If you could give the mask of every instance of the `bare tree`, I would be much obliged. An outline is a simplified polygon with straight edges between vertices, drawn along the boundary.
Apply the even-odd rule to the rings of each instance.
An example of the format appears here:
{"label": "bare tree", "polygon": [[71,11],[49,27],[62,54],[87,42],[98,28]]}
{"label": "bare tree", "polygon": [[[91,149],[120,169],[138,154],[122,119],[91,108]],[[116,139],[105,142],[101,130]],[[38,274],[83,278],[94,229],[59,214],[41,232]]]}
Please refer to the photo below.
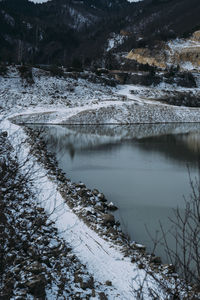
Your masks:
{"label": "bare tree", "polygon": [[[167,232],[161,222],[159,222],[159,235],[154,236],[148,231],[149,236],[154,243],[154,248],[153,252],[156,251],[156,247],[159,245],[164,248],[166,256],[166,260],[169,264],[167,280],[163,280],[154,273],[149,265],[145,265],[145,269],[147,276],[150,275],[155,279],[160,286],[162,290],[166,292],[166,299],[200,299],[200,157],[198,163],[198,169],[199,171],[198,176],[193,179],[190,172],[189,167],[188,169],[190,188],[191,186],[191,193],[188,198],[184,197],[185,204],[184,209],[176,208],[173,213],[173,216],[169,218],[171,225],[170,229]],[[139,287],[137,291],[139,299],[146,299],[146,290],[148,290],[148,299],[158,299],[157,291],[151,286],[147,287],[147,283],[143,280],[142,282],[139,282]],[[175,248],[170,246],[169,239],[174,241]],[[150,256],[150,262],[152,260]]]}

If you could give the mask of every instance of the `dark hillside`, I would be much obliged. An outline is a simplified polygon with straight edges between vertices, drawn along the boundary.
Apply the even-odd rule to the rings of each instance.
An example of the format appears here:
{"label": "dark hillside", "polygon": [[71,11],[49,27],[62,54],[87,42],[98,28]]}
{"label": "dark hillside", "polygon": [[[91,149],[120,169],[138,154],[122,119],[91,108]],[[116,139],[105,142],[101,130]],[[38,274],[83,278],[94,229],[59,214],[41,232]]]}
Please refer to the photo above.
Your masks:
{"label": "dark hillside", "polygon": [[165,40],[179,36],[183,36],[187,35],[200,27],[200,4],[199,0],[146,0],[132,4],[124,0],[86,0],[82,1],[68,0],[53,0],[43,4],[35,4],[26,0],[2,0],[0,4],[0,60],[11,62],[21,62],[70,65],[74,59],[78,59],[81,63],[90,62],[105,54],[105,45],[111,33],[118,33],[122,30],[128,31],[129,35],[124,44],[120,46],[119,51],[128,51],[133,47],[138,47],[153,44],[158,40]]}

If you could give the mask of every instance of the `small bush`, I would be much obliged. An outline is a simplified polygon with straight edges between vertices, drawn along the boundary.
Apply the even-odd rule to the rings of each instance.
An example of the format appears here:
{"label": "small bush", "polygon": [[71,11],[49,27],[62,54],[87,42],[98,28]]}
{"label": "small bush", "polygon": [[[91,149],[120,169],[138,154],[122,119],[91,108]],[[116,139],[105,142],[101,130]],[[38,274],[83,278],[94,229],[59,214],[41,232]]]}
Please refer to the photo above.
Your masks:
{"label": "small bush", "polygon": [[50,72],[51,76],[55,76],[62,77],[64,76],[64,72],[63,69],[57,66],[51,66],[50,68]]}
{"label": "small bush", "polygon": [[82,62],[78,59],[80,58],[73,58],[72,64],[72,68],[76,70],[76,71],[80,71],[80,73],[83,69]]}
{"label": "small bush", "polygon": [[6,65],[4,64],[0,64],[0,75],[3,76],[7,74],[8,69]]}
{"label": "small bush", "polygon": [[32,84],[34,83],[32,71],[32,67],[23,65],[19,67],[18,68],[18,69],[20,76],[22,79],[23,80],[25,80],[28,84]]}
{"label": "small bush", "polygon": [[171,84],[175,83],[179,86],[189,88],[195,88],[197,87],[195,78],[191,72],[180,72],[179,70],[179,66],[175,67],[172,66],[165,74],[165,82]]}

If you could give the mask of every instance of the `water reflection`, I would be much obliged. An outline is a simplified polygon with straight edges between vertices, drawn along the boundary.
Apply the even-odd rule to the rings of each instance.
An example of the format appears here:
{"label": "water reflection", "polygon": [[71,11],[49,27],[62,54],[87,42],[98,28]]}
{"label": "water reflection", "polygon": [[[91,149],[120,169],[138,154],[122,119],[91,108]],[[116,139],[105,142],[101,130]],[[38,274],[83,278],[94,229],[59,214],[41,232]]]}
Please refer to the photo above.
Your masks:
{"label": "water reflection", "polygon": [[75,155],[81,151],[83,153],[89,151],[90,149],[102,151],[114,151],[119,147],[121,147],[122,142],[139,148],[143,151],[151,152],[158,152],[167,157],[184,163],[188,162],[196,164],[197,158],[199,154],[200,144],[200,124],[164,124],[124,125],[110,125],[100,126],[96,125],[79,126],[75,125],[63,126],[44,126],[43,128],[45,137],[50,148],[56,148],[56,152],[58,152],[62,155],[68,151],[72,160]]}
{"label": "water reflection", "polygon": [[[151,125],[116,126],[45,126],[43,129],[43,135],[48,145],[49,150],[53,151],[56,155],[59,162],[59,166],[63,169],[69,178],[76,182],[81,180],[89,187],[93,189],[95,187],[104,192],[107,198],[119,207],[116,216],[121,222],[124,230],[128,232],[132,239],[143,243],[152,249],[152,242],[145,228],[145,224],[153,235],[158,229],[159,220],[161,220],[166,230],[169,228],[168,216],[172,216],[172,209],[178,206],[183,209],[184,205],[183,194],[187,197],[190,193],[187,165],[190,167],[192,177],[197,176],[197,164],[200,146],[200,124],[167,124]],[[158,248],[157,253],[163,257],[165,256],[162,248]]]}

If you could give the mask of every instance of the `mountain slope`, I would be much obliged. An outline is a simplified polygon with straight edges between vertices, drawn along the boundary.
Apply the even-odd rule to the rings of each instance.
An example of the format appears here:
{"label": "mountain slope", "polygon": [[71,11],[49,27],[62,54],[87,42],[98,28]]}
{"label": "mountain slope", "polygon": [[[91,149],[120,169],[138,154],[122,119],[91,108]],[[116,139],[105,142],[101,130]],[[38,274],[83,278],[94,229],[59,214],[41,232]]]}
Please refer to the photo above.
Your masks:
{"label": "mountain slope", "polygon": [[0,2],[0,59],[4,61],[17,62],[23,61],[33,63],[58,64],[71,65],[73,60],[79,60],[80,65],[83,62],[88,64],[105,54],[110,35],[114,33],[117,34],[121,31],[128,33],[127,37],[115,51],[128,51],[135,47],[141,47],[153,44],[158,40],[165,40],[179,36],[186,35],[199,28],[200,24],[199,18],[200,12],[200,5],[199,0],[164,0],[147,0],[131,3],[125,0],[85,0],[81,1],[69,0],[52,0],[42,4],[36,4],[27,0],[4,0]]}

